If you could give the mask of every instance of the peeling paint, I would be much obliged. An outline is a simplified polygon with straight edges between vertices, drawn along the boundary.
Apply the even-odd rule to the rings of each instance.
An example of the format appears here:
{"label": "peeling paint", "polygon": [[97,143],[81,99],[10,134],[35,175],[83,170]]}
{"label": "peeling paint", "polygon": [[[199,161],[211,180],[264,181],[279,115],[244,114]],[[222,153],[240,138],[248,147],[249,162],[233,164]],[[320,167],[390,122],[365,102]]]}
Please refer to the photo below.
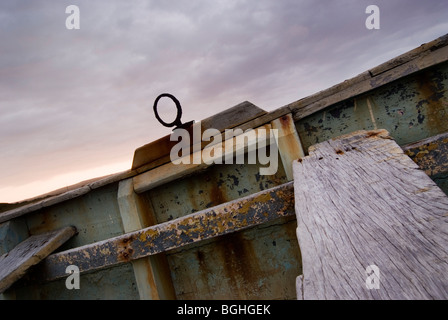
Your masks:
{"label": "peeling paint", "polygon": [[167,222],[133,232],[104,241],[58,253],[51,255],[42,262],[40,271],[44,278],[49,280],[64,277],[66,264],[61,262],[66,260],[75,261],[82,272],[94,270],[112,266],[125,262],[184,246],[189,244],[238,231],[277,219],[281,217],[294,216],[294,195],[292,182],[237,200],[227,203]]}
{"label": "peeling paint", "polygon": [[295,124],[305,150],[314,144],[319,143],[344,134],[359,130],[368,130],[379,128],[388,130],[400,146],[448,131],[448,102],[448,62],[436,66],[377,88],[362,95],[342,101],[302,119]]}

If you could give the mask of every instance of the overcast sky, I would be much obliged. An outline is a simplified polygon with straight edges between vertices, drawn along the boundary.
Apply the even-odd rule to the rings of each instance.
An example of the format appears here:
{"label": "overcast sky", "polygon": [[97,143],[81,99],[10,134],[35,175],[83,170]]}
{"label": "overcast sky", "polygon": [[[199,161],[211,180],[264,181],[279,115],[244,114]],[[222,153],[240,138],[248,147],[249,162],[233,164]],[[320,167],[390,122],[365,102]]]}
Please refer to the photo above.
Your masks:
{"label": "overcast sky", "polygon": [[[0,202],[12,202],[35,196],[90,178],[129,169],[135,149],[172,131],[159,125],[152,112],[153,100],[162,92],[172,93],[180,100],[184,110],[183,120],[200,120],[247,100],[266,110],[270,111],[343,81],[448,32],[448,0],[368,0],[269,0],[110,1],[43,1],[1,0],[0,9]],[[366,7],[374,3],[380,8],[380,30],[369,30],[365,27]],[[72,4],[80,8],[80,30],[66,29],[66,7]]]}

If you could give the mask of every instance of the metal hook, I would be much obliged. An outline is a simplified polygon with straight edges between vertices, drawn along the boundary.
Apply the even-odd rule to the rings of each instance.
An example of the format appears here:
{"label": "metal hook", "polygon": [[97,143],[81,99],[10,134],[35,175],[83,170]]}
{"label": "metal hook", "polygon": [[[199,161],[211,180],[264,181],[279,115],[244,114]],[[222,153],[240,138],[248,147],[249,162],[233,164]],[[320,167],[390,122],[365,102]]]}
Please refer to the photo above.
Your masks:
{"label": "metal hook", "polygon": [[[159,122],[164,126],[167,127],[171,127],[176,126],[173,130],[173,131],[179,128],[185,128],[183,129],[190,127],[194,122],[194,120],[186,123],[182,123],[181,121],[182,113],[182,108],[179,101],[172,95],[168,93],[164,93],[159,95],[156,99],[154,103],[153,109],[156,117]],[[177,109],[177,115],[174,121],[170,123],[163,121],[160,117],[158,113],[157,107],[159,100],[163,97],[167,97],[171,99],[175,104]]]}

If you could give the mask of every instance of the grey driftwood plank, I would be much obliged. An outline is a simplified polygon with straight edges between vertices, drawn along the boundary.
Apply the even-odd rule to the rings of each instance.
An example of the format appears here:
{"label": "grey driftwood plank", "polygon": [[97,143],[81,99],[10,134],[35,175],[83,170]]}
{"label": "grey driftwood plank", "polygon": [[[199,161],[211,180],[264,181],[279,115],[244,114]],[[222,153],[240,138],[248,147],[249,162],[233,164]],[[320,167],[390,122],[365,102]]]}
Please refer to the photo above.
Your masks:
{"label": "grey driftwood plank", "polygon": [[[299,299],[448,299],[448,198],[422,170],[406,155],[385,130],[361,131],[312,146],[308,156],[293,163],[295,186],[295,207],[298,225],[297,234],[302,256],[303,275],[297,278],[297,293]],[[374,275],[365,271],[370,264],[379,267],[379,281],[371,282]]]}
{"label": "grey driftwood plank", "polygon": [[9,252],[0,257],[0,293],[4,292],[7,289],[16,281],[23,276],[30,267],[38,263],[45,258],[51,253],[75,234],[77,230],[73,227],[67,227],[62,229],[57,230],[38,235],[34,235],[22,242]]}

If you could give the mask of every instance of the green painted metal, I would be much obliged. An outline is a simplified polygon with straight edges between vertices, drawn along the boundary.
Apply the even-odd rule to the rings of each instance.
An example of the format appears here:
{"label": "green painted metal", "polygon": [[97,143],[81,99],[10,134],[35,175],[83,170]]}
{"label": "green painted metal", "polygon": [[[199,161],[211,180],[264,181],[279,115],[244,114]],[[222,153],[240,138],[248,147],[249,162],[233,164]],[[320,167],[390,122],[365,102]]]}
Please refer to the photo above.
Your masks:
{"label": "green painted metal", "polygon": [[130,263],[87,274],[80,276],[80,289],[67,289],[65,284],[66,278],[50,282],[43,283],[39,281],[30,281],[26,279],[21,280],[15,285],[15,289],[9,298],[33,300],[128,300],[138,300],[139,298],[135,278]]}
{"label": "green painted metal", "polygon": [[26,225],[24,219],[17,219],[15,220],[9,221],[0,224],[0,256],[8,252],[21,242],[25,240],[28,236],[28,230]]}
{"label": "green painted metal", "polygon": [[296,295],[294,284],[297,275],[302,273],[300,251],[297,245],[297,240],[295,231],[297,226],[295,217],[281,219],[240,232],[218,238],[213,241],[171,252],[167,254],[172,272],[173,282],[178,299],[295,299]]}
{"label": "green painted metal", "polygon": [[287,216],[294,216],[294,195],[292,181],[288,183],[233,201],[181,217],[172,221],[154,225],[143,229],[127,233],[114,238],[50,255],[36,270],[37,279],[41,278],[51,280],[67,276],[65,270],[68,265],[76,265],[81,272],[101,269],[181,247],[197,242],[242,230]]}
{"label": "green painted metal", "polygon": [[[268,299],[292,299],[296,298],[294,286],[295,278],[301,271],[300,251],[295,237],[296,219],[287,223],[281,223],[272,231],[276,239],[272,240],[273,234],[253,231],[270,227],[268,225],[239,232],[233,237],[225,236],[215,240],[193,245],[168,253],[167,256],[176,293],[178,299],[215,299],[257,297]],[[175,181],[146,192],[141,196],[150,198],[159,224],[207,208],[211,207],[286,183],[287,178],[280,160],[279,169],[274,176],[259,176],[259,165],[247,165],[233,164],[212,166],[205,171],[190,177]],[[247,250],[225,250],[225,246],[236,245],[236,237],[243,239],[241,245]],[[241,280],[251,267],[258,276]],[[272,241],[280,244],[288,244],[287,249],[281,251],[279,246],[272,245]],[[248,264],[245,269],[235,261]],[[222,267],[234,263],[233,273],[230,267]],[[254,260],[248,263],[248,255]]]}
{"label": "green painted metal", "polygon": [[259,165],[228,164],[218,165],[213,166],[204,171],[192,176],[169,183],[151,190],[140,195],[149,198],[153,206],[154,211],[158,224],[167,221],[201,210],[208,208],[264,190],[277,186],[287,181],[281,161],[279,161],[279,168],[276,174],[272,176],[264,176],[259,174]]}
{"label": "green painted metal", "polygon": [[[115,183],[93,190],[83,196],[42,209],[32,214],[27,215],[20,218],[26,221],[30,234],[36,234],[72,225],[77,227],[78,234],[60,247],[60,251],[88,244],[123,234],[123,228],[118,208],[117,197],[118,183]],[[130,296],[139,299],[132,267],[129,263],[125,265],[110,269],[106,272],[83,276],[81,282],[82,290],[68,290],[65,285],[65,281],[43,282],[39,280],[39,275],[33,275],[34,279],[30,279],[26,276],[12,286],[14,293],[9,295],[18,299],[101,299],[126,299]],[[111,277],[106,276],[108,273]]]}

